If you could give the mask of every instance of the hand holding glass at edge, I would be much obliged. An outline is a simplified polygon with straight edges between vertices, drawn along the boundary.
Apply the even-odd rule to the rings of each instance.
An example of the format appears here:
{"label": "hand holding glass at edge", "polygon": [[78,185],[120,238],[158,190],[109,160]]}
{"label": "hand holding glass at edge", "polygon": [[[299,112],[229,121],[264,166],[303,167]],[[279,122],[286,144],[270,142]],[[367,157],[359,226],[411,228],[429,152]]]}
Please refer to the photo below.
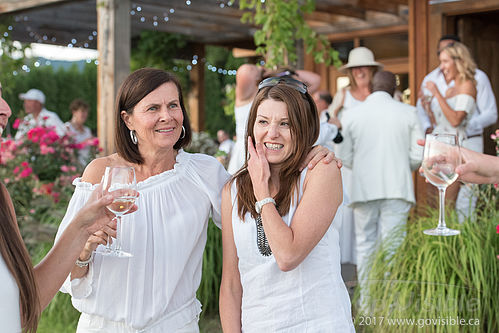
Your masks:
{"label": "hand holding glass at edge", "polygon": [[133,167],[119,166],[114,167],[106,167],[102,182],[102,187],[103,195],[112,194],[115,198],[113,202],[106,207],[115,214],[117,221],[117,231],[114,249],[110,247],[110,236],[108,239],[106,250],[101,254],[118,257],[132,257],[132,254],[122,250],[122,246],[121,242],[122,238],[122,234],[121,217],[132,208],[138,195],[135,171]]}
{"label": "hand holding glass at edge", "polygon": [[461,163],[461,155],[457,136],[452,134],[435,134],[437,135],[428,134],[425,141],[423,162],[422,167],[425,177],[430,183],[438,188],[439,194],[439,217],[438,226],[434,229],[428,229],[423,232],[428,235],[443,236],[457,235],[461,232],[446,227],[445,218],[445,192],[447,187],[457,180],[458,176],[455,170]]}

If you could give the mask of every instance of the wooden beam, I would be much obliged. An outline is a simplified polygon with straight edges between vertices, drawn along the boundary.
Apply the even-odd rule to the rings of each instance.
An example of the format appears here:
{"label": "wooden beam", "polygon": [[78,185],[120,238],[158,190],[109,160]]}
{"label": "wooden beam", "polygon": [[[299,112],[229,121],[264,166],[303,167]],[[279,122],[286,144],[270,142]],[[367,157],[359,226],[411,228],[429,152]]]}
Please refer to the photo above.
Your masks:
{"label": "wooden beam", "polygon": [[116,94],[119,86],[129,73],[130,59],[130,47],[131,43],[130,32],[130,0],[97,0],[97,7],[98,44],[99,58],[97,85],[98,93],[97,101],[98,123],[98,136],[105,155],[115,152],[114,141],[115,111],[114,107]]}
{"label": "wooden beam", "polygon": [[409,58],[407,57],[402,57],[398,58],[380,59],[376,59],[376,60],[384,65],[384,70],[390,71],[391,72],[395,74],[402,74],[409,73]]}
{"label": "wooden beam", "polygon": [[200,61],[205,57],[205,50],[203,44],[198,44],[194,47],[194,51],[198,56],[198,61],[196,65],[192,65],[192,69],[190,72],[190,78],[191,84],[188,96],[188,102],[190,121],[192,130],[198,132],[203,131],[205,127],[205,111],[204,74],[204,62]]}
{"label": "wooden beam", "polygon": [[22,10],[31,9],[36,7],[40,7],[53,4],[66,2],[69,0],[2,0],[0,3],[0,13],[8,13]]}
{"label": "wooden beam", "polygon": [[382,35],[391,34],[400,34],[408,32],[408,25],[403,24],[401,25],[394,25],[375,28],[354,30],[350,31],[342,32],[327,34],[327,39],[331,42],[346,41],[351,40],[357,37],[359,38],[366,37]]}
{"label": "wooden beam", "polygon": [[[429,70],[429,8],[427,1],[409,0],[409,88],[411,93],[410,98],[410,104],[416,105],[417,95],[422,81]],[[417,204],[416,211],[419,214],[428,201],[428,195],[427,186],[423,177],[414,173],[413,176],[416,199]],[[440,32],[432,30],[432,35],[440,35]]]}
{"label": "wooden beam", "polygon": [[338,15],[350,17],[365,20],[366,16],[365,10],[356,6],[350,5],[335,5],[324,3],[317,2],[315,8],[315,12],[312,14],[314,15],[317,13],[326,13],[332,15]]}

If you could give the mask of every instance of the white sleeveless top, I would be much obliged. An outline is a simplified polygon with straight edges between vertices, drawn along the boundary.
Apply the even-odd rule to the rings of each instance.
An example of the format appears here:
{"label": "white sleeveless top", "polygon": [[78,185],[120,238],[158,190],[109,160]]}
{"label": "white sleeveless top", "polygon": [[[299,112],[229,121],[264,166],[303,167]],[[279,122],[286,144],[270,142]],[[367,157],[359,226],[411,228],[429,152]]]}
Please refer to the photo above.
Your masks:
{"label": "white sleeveless top", "polygon": [[228,167],[228,171],[231,175],[235,173],[244,165],[245,159],[245,137],[249,113],[253,102],[235,108],[236,132],[237,139],[232,150],[231,154],[231,158]]}
{"label": "white sleeveless top", "polygon": [[459,94],[447,99],[446,98],[447,103],[453,110],[460,111],[465,111],[467,114],[464,120],[456,127],[452,126],[447,119],[444,114],[441,108],[439,103],[434,103],[433,111],[435,118],[437,124],[432,133],[435,134],[445,133],[450,134],[456,134],[460,137],[460,141],[466,138],[466,127],[468,122],[476,108],[476,104],[475,99],[471,96],[467,94]]}
{"label": "white sleeveless top", "polygon": [[2,256],[0,254],[0,318],[1,332],[10,333],[21,333],[21,328],[20,307],[19,290],[16,281],[8,269]]}
{"label": "white sleeveless top", "polygon": [[[280,270],[273,255],[266,257],[260,254],[257,245],[257,237],[255,221],[250,213],[246,213],[244,222],[239,219],[237,209],[236,187],[234,182],[232,189],[233,206],[232,215],[233,234],[239,260],[238,264],[243,292],[241,310],[242,332],[284,332],[288,333],[323,332],[354,332],[352,320],[350,300],[340,272],[340,255],[338,241],[338,231],[333,227],[334,221],[322,239],[303,261],[294,269],[288,272],[284,272]],[[303,183],[306,173],[306,168],[301,175],[298,199],[294,198],[287,215],[282,218],[286,224],[290,224],[303,191]],[[313,216],[309,222],[313,224]]]}

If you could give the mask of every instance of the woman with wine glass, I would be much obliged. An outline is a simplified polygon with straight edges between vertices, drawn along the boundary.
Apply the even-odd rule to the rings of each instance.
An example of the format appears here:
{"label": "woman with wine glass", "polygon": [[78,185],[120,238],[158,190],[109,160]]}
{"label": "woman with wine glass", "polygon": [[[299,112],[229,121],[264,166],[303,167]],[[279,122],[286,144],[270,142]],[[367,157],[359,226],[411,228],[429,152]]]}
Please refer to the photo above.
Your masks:
{"label": "woman with wine glass", "polygon": [[250,112],[246,136],[248,156],[244,166],[223,189],[222,204],[223,270],[220,291],[220,316],[224,332],[354,332],[350,310],[350,300],[340,273],[340,259],[338,233],[333,220],[342,201],[341,175],[337,166],[320,164],[312,170],[306,169],[300,172],[300,165],[319,135],[319,121],[315,104],[303,83],[288,77],[272,77],[261,82]]}
{"label": "woman with wine glass", "polygon": [[[115,111],[115,140],[117,153],[94,160],[87,167],[81,179],[75,181],[76,189],[60,229],[64,230],[66,223],[104,175],[106,167],[115,166],[134,167],[137,183],[136,187],[141,196],[135,201],[140,208],[137,213],[123,217],[121,225],[121,249],[133,255],[124,259],[105,255],[105,236],[98,241],[89,241],[80,255],[80,260],[89,263],[81,267],[75,265],[62,290],[71,294],[73,306],[82,313],[78,325],[77,332],[146,332],[150,333],[171,332],[198,332],[198,318],[202,306],[196,298],[196,291],[200,283],[203,252],[206,243],[208,222],[210,215],[217,224],[220,220],[221,191],[229,176],[221,164],[213,157],[201,154],[189,154],[182,150],[191,140],[191,131],[179,81],[171,74],[160,69],[144,68],[134,72],[127,77],[119,89]],[[319,160],[325,154],[319,153]]]}
{"label": "woman with wine glass", "polygon": [[[424,103],[425,110],[429,116],[432,129],[432,134],[454,134],[458,136],[459,142],[463,147],[472,149],[473,147],[467,145],[466,134],[466,125],[476,107],[476,96],[477,94],[475,77],[476,65],[467,47],[463,44],[459,42],[453,42],[448,44],[439,51],[440,68],[447,82],[455,81],[455,84],[445,92],[445,97],[441,94],[436,84],[432,81],[428,81],[425,88],[429,90],[438,103]],[[459,183],[456,183],[447,188],[448,198],[454,201],[459,190]],[[429,106],[433,106],[432,110]]]}

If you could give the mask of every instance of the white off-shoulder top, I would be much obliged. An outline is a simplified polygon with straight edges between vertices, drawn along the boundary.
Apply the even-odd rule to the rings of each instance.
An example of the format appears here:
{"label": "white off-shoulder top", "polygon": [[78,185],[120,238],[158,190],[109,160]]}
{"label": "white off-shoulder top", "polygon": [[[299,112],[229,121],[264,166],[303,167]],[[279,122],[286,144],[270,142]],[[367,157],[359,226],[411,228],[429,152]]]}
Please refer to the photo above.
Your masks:
{"label": "white off-shoulder top", "polygon": [[441,134],[445,133],[450,134],[456,134],[462,139],[466,137],[466,127],[468,122],[476,107],[476,102],[474,98],[470,95],[466,94],[459,94],[452,97],[446,99],[447,103],[453,110],[460,111],[465,111],[467,114],[464,120],[456,127],[452,126],[447,119],[440,107],[439,103],[435,103],[432,105],[436,105],[433,110],[435,118],[437,124],[434,129],[432,133],[435,134]]}
{"label": "white off-shoulder top", "polygon": [[[123,249],[134,255],[131,259],[117,258],[100,255],[103,247],[99,245],[86,277],[72,281],[68,278],[60,291],[71,293],[73,305],[81,312],[101,316],[109,320],[122,322],[137,330],[148,329],[154,327],[154,331],[162,332],[167,328],[172,331],[189,323],[201,312],[201,305],[195,295],[201,281],[203,251],[206,243],[208,222],[210,215],[220,228],[221,217],[221,191],[229,176],[223,167],[215,158],[201,154],[191,154],[181,151],[177,155],[174,169],[158,174],[138,183],[139,197],[137,201],[138,211],[123,217],[122,222],[123,231],[121,240]],[[88,199],[95,186],[77,179],[74,183],[76,188],[56,237],[56,241],[73,217]]]}

